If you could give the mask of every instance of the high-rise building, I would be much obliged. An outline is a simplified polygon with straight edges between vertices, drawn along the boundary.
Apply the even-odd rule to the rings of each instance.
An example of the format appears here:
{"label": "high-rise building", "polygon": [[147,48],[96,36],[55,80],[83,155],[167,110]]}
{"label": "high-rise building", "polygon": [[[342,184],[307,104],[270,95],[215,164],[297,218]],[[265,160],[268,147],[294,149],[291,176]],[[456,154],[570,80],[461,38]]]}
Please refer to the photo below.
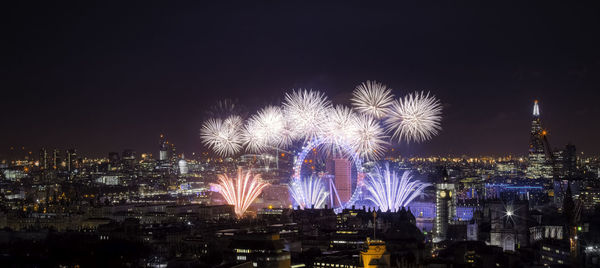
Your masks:
{"label": "high-rise building", "polygon": [[40,150],[39,161],[39,167],[44,170],[48,169],[49,159],[47,151],[44,147]]}
{"label": "high-rise building", "polygon": [[565,177],[564,162],[565,151],[563,150],[554,150],[553,153],[553,163],[554,173],[555,177],[559,179],[564,179]]}
{"label": "high-rise building", "polygon": [[566,180],[571,179],[577,175],[577,162],[576,147],[571,144],[567,144],[563,150],[555,150],[553,159],[555,176],[560,179]]}
{"label": "high-rise building", "polygon": [[73,170],[77,168],[77,154],[75,149],[67,149],[66,152],[65,157],[66,169],[68,172],[72,172]]}
{"label": "high-rise building", "polygon": [[54,149],[53,151],[52,160],[53,169],[57,169],[61,163],[62,161],[62,159],[60,157],[60,151],[58,149]]}
{"label": "high-rise building", "polygon": [[125,149],[122,154],[122,158],[123,160],[134,161],[136,158],[136,153],[135,151],[130,149]]}
{"label": "high-rise building", "polygon": [[160,137],[159,157],[159,161],[168,161],[168,142],[163,134],[161,134]]}
{"label": "high-rise building", "polygon": [[537,100],[534,100],[533,115],[532,125],[530,133],[530,138],[528,156],[528,166],[526,172],[527,178],[534,179],[544,178],[549,179],[553,178],[553,165],[552,158],[553,158],[547,138],[547,132],[542,128],[539,105]]}
{"label": "high-rise building", "polygon": [[170,153],[169,158],[170,156],[170,161],[172,164],[176,164],[178,160],[176,150],[176,146],[172,143],[168,143],[168,144],[170,147]]}
{"label": "high-rise building", "polygon": [[565,177],[568,179],[572,179],[573,177],[577,176],[577,158],[576,149],[575,145],[570,144],[566,144],[563,156],[563,165]]}
{"label": "high-rise building", "polygon": [[187,174],[189,170],[187,165],[187,161],[184,159],[184,155],[182,153],[182,158],[178,161],[179,171],[180,174],[183,175]]}
{"label": "high-rise building", "polygon": [[108,156],[109,162],[110,163],[114,165],[120,162],[120,157],[118,152],[109,152]]}
{"label": "high-rise building", "polygon": [[343,204],[349,201],[352,195],[352,187],[351,172],[352,162],[347,159],[343,158],[338,158],[334,159],[333,158],[334,166],[335,186],[340,199]]}

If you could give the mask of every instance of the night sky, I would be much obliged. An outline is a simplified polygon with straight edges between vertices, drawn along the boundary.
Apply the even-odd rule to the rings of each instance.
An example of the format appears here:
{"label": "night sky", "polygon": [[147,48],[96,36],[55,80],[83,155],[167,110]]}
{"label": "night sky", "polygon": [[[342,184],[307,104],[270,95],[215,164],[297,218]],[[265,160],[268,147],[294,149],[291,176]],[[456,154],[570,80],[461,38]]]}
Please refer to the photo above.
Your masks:
{"label": "night sky", "polygon": [[548,1],[497,6],[367,5],[356,1],[314,5],[278,1],[229,3],[217,6],[204,3],[174,3],[170,1],[118,1],[93,5],[87,1],[75,4],[33,3],[28,0],[21,6],[5,7],[2,55],[0,156],[8,154],[10,146],[25,147],[36,154],[40,147],[76,148],[84,155],[101,156],[128,148],[141,152],[157,152],[159,133],[165,133],[178,149],[188,153],[203,150],[198,135],[207,107],[224,98],[237,99],[251,111],[266,104],[276,104],[286,91],[297,88],[310,88],[325,91],[336,104],[346,104],[355,85],[367,80],[382,81],[400,95],[416,90],[429,90],[442,100],[444,108],[443,131],[429,143],[402,145],[402,153],[419,155],[442,154],[495,155],[526,154],[533,101],[539,98],[543,124],[548,130],[551,147],[561,147],[570,141],[585,153],[600,153],[600,9],[595,6],[573,6],[553,5]]}

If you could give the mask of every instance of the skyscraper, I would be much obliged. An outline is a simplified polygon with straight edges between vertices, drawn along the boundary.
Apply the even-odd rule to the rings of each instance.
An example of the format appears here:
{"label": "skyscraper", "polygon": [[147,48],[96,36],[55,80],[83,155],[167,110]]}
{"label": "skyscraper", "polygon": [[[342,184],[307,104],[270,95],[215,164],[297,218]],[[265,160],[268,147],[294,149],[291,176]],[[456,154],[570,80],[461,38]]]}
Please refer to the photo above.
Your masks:
{"label": "skyscraper", "polygon": [[567,144],[564,151],[563,158],[563,164],[565,177],[568,179],[573,179],[576,175],[577,177],[577,160],[576,149],[575,145],[571,144]]}
{"label": "skyscraper", "polygon": [[135,161],[136,157],[136,153],[135,151],[130,149],[127,149],[123,151],[122,155],[122,159],[125,160],[131,161]]}
{"label": "skyscraper", "polygon": [[547,139],[547,132],[542,128],[539,105],[537,100],[534,101],[532,127],[531,126],[528,157],[529,163],[526,172],[527,178],[534,179],[544,178],[549,179],[553,178],[552,152]]}
{"label": "skyscraper", "polygon": [[168,142],[166,140],[163,134],[160,135],[161,141],[160,139],[159,157],[159,161],[167,161],[168,159],[168,155],[167,146]]}
{"label": "skyscraper", "polygon": [[40,169],[44,170],[48,169],[48,166],[49,162],[47,150],[44,148],[43,147],[40,151],[39,160],[39,165]]}
{"label": "skyscraper", "polygon": [[60,155],[60,153],[58,149],[54,149],[53,151],[52,160],[53,169],[57,169],[59,166],[62,160],[59,155]]}
{"label": "skyscraper", "polygon": [[77,154],[75,149],[70,149],[66,150],[65,158],[66,168],[68,172],[72,172],[73,170],[77,168]]}
{"label": "skyscraper", "polygon": [[187,161],[184,158],[184,154],[182,154],[182,156],[180,160],[178,161],[179,171],[180,174],[183,175],[187,174],[189,170],[187,165]]}
{"label": "skyscraper", "polygon": [[567,144],[564,149],[560,150],[555,150],[553,159],[555,174],[556,177],[563,180],[569,179],[573,179],[573,178],[577,173],[577,162],[576,147],[571,144]]}
{"label": "skyscraper", "polygon": [[341,202],[346,203],[351,198],[352,192],[351,168],[352,162],[347,159],[343,158],[337,158],[333,159],[334,163],[335,177],[335,186]]}

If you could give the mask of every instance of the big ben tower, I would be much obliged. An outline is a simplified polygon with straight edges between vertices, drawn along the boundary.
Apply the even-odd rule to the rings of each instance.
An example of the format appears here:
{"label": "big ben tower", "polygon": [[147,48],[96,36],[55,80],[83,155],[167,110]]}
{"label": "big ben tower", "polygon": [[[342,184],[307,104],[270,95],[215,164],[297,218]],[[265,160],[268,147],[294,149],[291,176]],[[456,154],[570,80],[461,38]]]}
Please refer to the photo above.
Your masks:
{"label": "big ben tower", "polygon": [[442,179],[435,184],[436,192],[436,213],[434,225],[434,242],[439,242],[447,239],[448,226],[456,215],[456,209],[455,204],[456,196],[454,193],[455,189],[455,185],[450,182],[448,172],[445,168],[442,172]]}

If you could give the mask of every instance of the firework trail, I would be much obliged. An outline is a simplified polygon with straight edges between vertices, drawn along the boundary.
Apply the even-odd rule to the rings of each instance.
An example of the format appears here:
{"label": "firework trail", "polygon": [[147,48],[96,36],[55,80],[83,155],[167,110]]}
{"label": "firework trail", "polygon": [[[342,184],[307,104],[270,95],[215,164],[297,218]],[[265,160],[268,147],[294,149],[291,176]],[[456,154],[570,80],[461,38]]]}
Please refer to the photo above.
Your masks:
{"label": "firework trail", "polygon": [[237,216],[242,217],[245,212],[255,199],[262,193],[263,189],[269,185],[268,183],[262,181],[259,174],[253,176],[250,171],[244,172],[239,167],[236,178],[230,178],[225,174],[217,175],[218,179],[218,183],[214,185],[220,194],[224,197],[228,204],[233,205]]}
{"label": "firework trail", "polygon": [[402,207],[408,206],[412,200],[421,194],[426,187],[431,185],[428,183],[423,183],[418,180],[413,180],[410,172],[406,171],[400,176],[394,171],[390,171],[389,165],[387,162],[384,169],[381,169],[380,166],[376,166],[374,170],[368,173],[365,182],[365,186],[367,190],[367,199],[372,201],[382,211],[396,211]]}
{"label": "firework trail", "polygon": [[231,115],[239,115],[243,116],[245,114],[244,111],[245,109],[240,105],[238,100],[227,99],[223,99],[216,102],[216,104],[210,107],[206,112],[207,117],[212,118],[220,118],[222,119]]}
{"label": "firework trail", "polygon": [[325,186],[320,177],[311,176],[307,178],[303,178],[299,180],[293,180],[288,186],[289,191],[296,204],[300,206],[301,209],[310,208],[323,208],[326,202],[326,199],[328,195],[327,191],[325,190]]}

